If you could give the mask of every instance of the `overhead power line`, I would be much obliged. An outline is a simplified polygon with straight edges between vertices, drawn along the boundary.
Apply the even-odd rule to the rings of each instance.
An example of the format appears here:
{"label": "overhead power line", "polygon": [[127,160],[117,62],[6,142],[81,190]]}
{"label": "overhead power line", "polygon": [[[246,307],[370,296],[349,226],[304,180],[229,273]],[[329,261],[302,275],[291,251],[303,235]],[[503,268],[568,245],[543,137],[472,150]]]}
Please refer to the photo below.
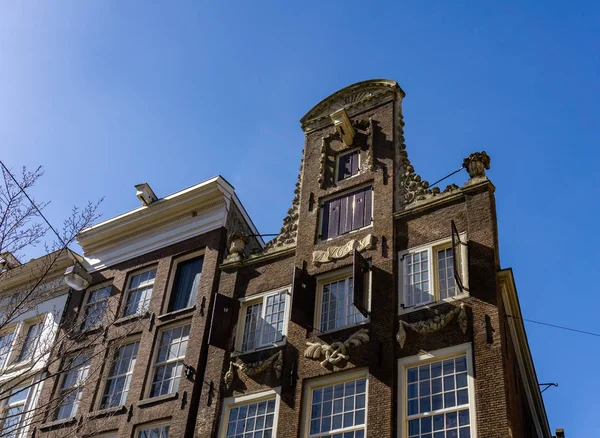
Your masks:
{"label": "overhead power line", "polygon": [[525,321],[555,328],[565,330],[582,334],[591,335],[591,336],[600,337],[600,334],[581,330],[553,324],[537,321],[506,314],[506,316],[511,318],[518,319]]}

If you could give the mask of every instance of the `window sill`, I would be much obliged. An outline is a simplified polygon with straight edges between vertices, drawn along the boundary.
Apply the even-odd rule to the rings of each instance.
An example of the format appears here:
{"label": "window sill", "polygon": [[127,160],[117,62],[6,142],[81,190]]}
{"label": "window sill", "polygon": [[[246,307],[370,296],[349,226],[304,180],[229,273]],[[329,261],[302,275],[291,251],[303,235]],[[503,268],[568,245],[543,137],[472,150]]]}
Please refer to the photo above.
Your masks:
{"label": "window sill", "polygon": [[40,430],[46,430],[58,427],[65,427],[76,423],[78,418],[74,417],[70,417],[65,419],[57,420],[47,423],[40,425]]}
{"label": "window sill", "polygon": [[82,329],[80,332],[80,336],[85,337],[90,336],[88,335],[96,334],[102,331],[104,326],[100,325],[99,326],[87,328],[88,329]]}
{"label": "window sill", "polygon": [[33,366],[34,365],[34,361],[32,359],[28,359],[23,361],[14,363],[8,366],[5,370],[5,372],[10,372],[22,369],[29,366]]}
{"label": "window sill", "polygon": [[398,314],[399,316],[422,310],[428,310],[447,303],[452,303],[457,301],[461,301],[466,298],[470,296],[468,292],[463,293],[452,297],[446,298],[421,305],[407,308],[400,308]]}
{"label": "window sill", "polygon": [[126,412],[125,406],[124,405],[120,405],[115,407],[103,409],[91,412],[86,415],[86,418],[90,419],[98,417],[124,413]]}
{"label": "window sill", "polygon": [[315,336],[319,337],[320,336],[329,335],[334,333],[359,327],[366,325],[370,323],[370,318],[366,319],[368,320],[359,323],[338,328],[324,332],[318,331],[320,330],[315,329],[310,333],[310,337]]}
{"label": "window sill", "polygon": [[231,353],[230,358],[234,358],[261,352],[266,351],[270,349],[281,347],[286,345],[287,343],[287,336],[284,336],[282,340],[276,343],[270,344],[270,345],[251,350],[242,352],[240,351],[235,351]]}
{"label": "window sill", "polygon": [[114,322],[115,325],[119,325],[136,319],[143,319],[147,318],[150,314],[147,310],[143,313],[139,313],[121,317],[115,321]]}
{"label": "window sill", "polygon": [[165,394],[163,395],[145,399],[138,402],[137,405],[139,407],[145,407],[156,403],[160,403],[165,401],[177,399],[178,397],[178,393],[168,393],[170,394]]}
{"label": "window sill", "polygon": [[192,313],[196,310],[196,306],[192,304],[192,306],[165,313],[162,314],[158,316],[158,320],[163,320],[173,318],[177,316],[185,314]]}
{"label": "window sill", "polygon": [[359,228],[355,230],[352,230],[346,233],[342,234],[332,237],[325,239],[321,239],[319,236],[318,244],[325,244],[336,241],[336,240],[351,236],[352,235],[368,229],[373,228],[373,219],[372,219],[370,224],[366,226]]}

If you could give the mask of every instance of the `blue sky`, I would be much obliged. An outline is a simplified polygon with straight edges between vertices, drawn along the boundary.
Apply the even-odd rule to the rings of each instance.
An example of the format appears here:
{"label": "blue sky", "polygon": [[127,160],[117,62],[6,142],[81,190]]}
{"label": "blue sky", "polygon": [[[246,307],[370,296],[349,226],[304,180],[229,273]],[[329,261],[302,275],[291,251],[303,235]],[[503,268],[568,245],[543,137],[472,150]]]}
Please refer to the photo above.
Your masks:
{"label": "blue sky", "polygon": [[[489,175],[496,186],[502,266],[514,268],[524,317],[599,332],[597,311],[600,301],[595,279],[599,270],[598,203],[593,195],[600,189],[599,152],[600,3],[582,2],[567,7],[564,2],[422,2],[418,5],[401,2],[174,2],[170,8],[163,2],[74,1],[29,3],[6,0],[0,6],[0,157],[11,167],[44,165],[46,173],[34,194],[40,199],[51,200],[47,215],[58,224],[73,206],[105,196],[101,210],[105,219],[138,206],[133,185],[147,180],[160,197],[220,173],[236,187],[240,197],[262,233],[277,233],[292,197],[304,138],[298,120],[318,101],[345,85],[371,78],[396,79],[407,93],[404,106],[406,140],[411,160],[422,177],[432,182],[458,168],[468,153],[485,149],[493,159]],[[564,427],[569,437],[597,437],[599,339],[527,323],[528,334],[540,382],[558,382],[560,386],[543,393],[552,428]],[[462,173],[453,180],[460,185],[467,177]]]}

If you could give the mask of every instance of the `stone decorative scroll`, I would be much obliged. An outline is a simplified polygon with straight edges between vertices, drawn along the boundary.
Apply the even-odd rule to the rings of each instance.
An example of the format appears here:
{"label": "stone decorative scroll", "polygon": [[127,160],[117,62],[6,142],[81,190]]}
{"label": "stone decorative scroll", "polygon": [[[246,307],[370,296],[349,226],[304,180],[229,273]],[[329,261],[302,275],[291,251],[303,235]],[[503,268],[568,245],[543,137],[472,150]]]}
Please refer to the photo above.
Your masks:
{"label": "stone decorative scroll", "polygon": [[306,342],[307,347],[304,353],[305,357],[317,360],[320,360],[323,355],[326,358],[320,362],[321,366],[325,367],[327,363],[336,364],[343,360],[348,360],[349,356],[346,350],[353,346],[358,346],[369,342],[368,329],[360,329],[349,337],[344,343],[337,341],[329,345],[325,343],[320,343]]}
{"label": "stone decorative scroll", "polygon": [[445,314],[437,315],[430,319],[413,323],[409,323],[401,320],[399,330],[396,336],[396,339],[401,348],[404,348],[407,335],[405,328],[405,326],[419,333],[428,333],[440,330],[447,325],[457,316],[457,322],[463,333],[466,333],[468,326],[468,319],[464,303],[461,303],[460,306],[456,307]]}
{"label": "stone decorative scroll", "polygon": [[327,149],[326,138],[322,137],[321,147],[320,154],[320,163],[318,180],[319,186],[322,190],[325,186],[325,177],[326,167],[327,153]]}
{"label": "stone decorative scroll", "polygon": [[239,360],[230,362],[229,368],[224,377],[224,383],[226,388],[229,389],[232,385],[235,379],[235,368],[248,376],[253,376],[261,373],[271,367],[272,367],[275,372],[278,379],[282,378],[281,377],[283,366],[283,360],[282,349],[270,357],[264,360],[251,363],[244,363]]}
{"label": "stone decorative scroll", "polygon": [[366,133],[367,135],[367,145],[366,162],[363,168],[364,172],[369,171],[374,171],[374,158],[373,160],[374,150],[373,146],[374,140],[374,123],[371,117],[368,122],[368,129]]}
{"label": "stone decorative scroll", "polygon": [[372,234],[370,234],[359,240],[352,239],[342,246],[336,247],[329,247],[324,251],[313,251],[313,264],[317,265],[323,263],[331,262],[334,260],[343,258],[351,254],[355,247],[359,251],[372,248],[374,243],[374,238]]}

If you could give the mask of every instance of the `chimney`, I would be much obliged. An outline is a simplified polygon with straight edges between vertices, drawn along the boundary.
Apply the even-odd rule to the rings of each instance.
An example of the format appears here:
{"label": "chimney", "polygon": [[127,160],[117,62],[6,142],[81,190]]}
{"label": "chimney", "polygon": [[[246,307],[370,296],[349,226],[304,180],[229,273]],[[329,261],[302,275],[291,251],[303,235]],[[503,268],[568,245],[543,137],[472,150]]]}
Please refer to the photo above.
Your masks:
{"label": "chimney", "polygon": [[555,438],[565,438],[564,428],[557,428],[555,434],[556,432]]}

